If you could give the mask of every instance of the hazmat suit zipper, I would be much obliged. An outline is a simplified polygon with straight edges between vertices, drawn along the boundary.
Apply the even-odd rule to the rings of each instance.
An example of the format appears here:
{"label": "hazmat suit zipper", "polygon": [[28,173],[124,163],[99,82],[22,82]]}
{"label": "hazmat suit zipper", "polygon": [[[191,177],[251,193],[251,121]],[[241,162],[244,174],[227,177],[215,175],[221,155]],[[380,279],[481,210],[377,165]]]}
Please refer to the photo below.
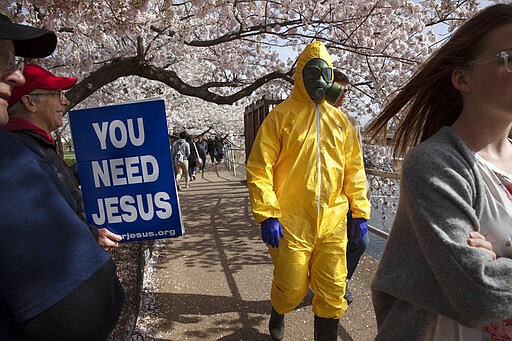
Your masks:
{"label": "hazmat suit zipper", "polygon": [[322,184],[321,169],[321,154],[320,135],[321,131],[320,126],[320,115],[319,106],[316,102],[315,105],[316,121],[317,143],[317,163],[318,189],[317,212],[317,228],[319,224],[320,211],[321,207],[320,202],[321,204],[321,188]]}

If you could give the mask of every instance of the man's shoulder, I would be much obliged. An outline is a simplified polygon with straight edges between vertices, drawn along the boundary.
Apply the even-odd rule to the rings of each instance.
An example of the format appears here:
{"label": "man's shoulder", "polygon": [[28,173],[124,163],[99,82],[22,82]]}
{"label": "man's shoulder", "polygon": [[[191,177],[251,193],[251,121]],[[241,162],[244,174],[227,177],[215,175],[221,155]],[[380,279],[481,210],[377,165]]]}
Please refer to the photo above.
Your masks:
{"label": "man's shoulder", "polygon": [[32,161],[37,161],[41,160],[40,156],[34,153],[30,148],[23,144],[19,137],[11,133],[4,131],[0,129],[0,171],[3,172],[7,169],[12,168],[21,167],[25,163]]}
{"label": "man's shoulder", "polygon": [[15,135],[25,145],[32,149],[36,149],[38,152],[42,152],[46,153],[48,152],[52,153],[53,151],[56,155],[56,149],[53,147],[55,146],[42,136],[36,133],[29,131],[22,130],[18,131],[14,131],[11,133]]}
{"label": "man's shoulder", "polygon": [[16,136],[16,135],[10,132],[8,132],[2,129],[0,129],[0,150],[7,150],[11,148],[18,148],[20,142]]}

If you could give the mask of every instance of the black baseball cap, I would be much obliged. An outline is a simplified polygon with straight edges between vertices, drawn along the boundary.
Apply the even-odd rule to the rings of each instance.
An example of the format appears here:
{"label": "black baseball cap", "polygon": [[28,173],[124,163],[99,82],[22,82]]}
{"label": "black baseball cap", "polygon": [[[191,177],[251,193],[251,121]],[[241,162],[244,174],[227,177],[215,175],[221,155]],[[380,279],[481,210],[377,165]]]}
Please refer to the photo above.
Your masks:
{"label": "black baseball cap", "polygon": [[48,56],[55,50],[57,43],[57,35],[52,31],[20,24],[12,23],[9,17],[1,13],[0,14],[0,39],[8,40],[12,40],[14,45],[15,55],[23,57],[34,58],[40,58]]}

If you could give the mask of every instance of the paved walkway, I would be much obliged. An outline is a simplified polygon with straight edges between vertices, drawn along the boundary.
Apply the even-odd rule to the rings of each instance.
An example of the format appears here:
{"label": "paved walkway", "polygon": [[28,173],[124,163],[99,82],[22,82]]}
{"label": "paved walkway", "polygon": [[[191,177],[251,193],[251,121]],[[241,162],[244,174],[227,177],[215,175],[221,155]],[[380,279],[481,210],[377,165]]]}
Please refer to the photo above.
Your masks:
{"label": "paved walkway", "polygon": [[[247,189],[240,179],[233,176],[222,164],[205,172],[204,177],[191,182],[190,188],[179,192],[180,204],[186,232],[183,237],[157,241],[150,263],[146,269],[141,312],[138,325],[138,335],[132,340],[270,340],[267,329],[269,313],[271,307],[269,297],[272,274],[272,264],[266,247],[260,239],[259,227],[252,218]],[[377,329],[369,292],[369,283],[376,267],[376,260],[365,254],[350,285],[355,299],[340,322],[339,340],[373,340]],[[313,315],[311,311],[312,294],[308,294],[300,306],[285,317],[286,331],[284,340],[313,340]]]}

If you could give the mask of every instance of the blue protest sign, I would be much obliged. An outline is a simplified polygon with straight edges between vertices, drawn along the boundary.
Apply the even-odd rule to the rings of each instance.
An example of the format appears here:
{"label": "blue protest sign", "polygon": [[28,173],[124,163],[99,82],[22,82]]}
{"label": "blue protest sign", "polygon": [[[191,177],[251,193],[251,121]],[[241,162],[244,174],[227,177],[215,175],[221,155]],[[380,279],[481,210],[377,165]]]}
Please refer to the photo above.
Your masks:
{"label": "blue protest sign", "polygon": [[168,136],[164,101],[160,99],[153,99],[144,101],[101,107],[73,110],[69,114],[77,164],[85,206],[87,222],[100,228],[105,227],[113,232],[123,236],[123,241],[135,241],[183,236],[183,226],[175,182]]}

